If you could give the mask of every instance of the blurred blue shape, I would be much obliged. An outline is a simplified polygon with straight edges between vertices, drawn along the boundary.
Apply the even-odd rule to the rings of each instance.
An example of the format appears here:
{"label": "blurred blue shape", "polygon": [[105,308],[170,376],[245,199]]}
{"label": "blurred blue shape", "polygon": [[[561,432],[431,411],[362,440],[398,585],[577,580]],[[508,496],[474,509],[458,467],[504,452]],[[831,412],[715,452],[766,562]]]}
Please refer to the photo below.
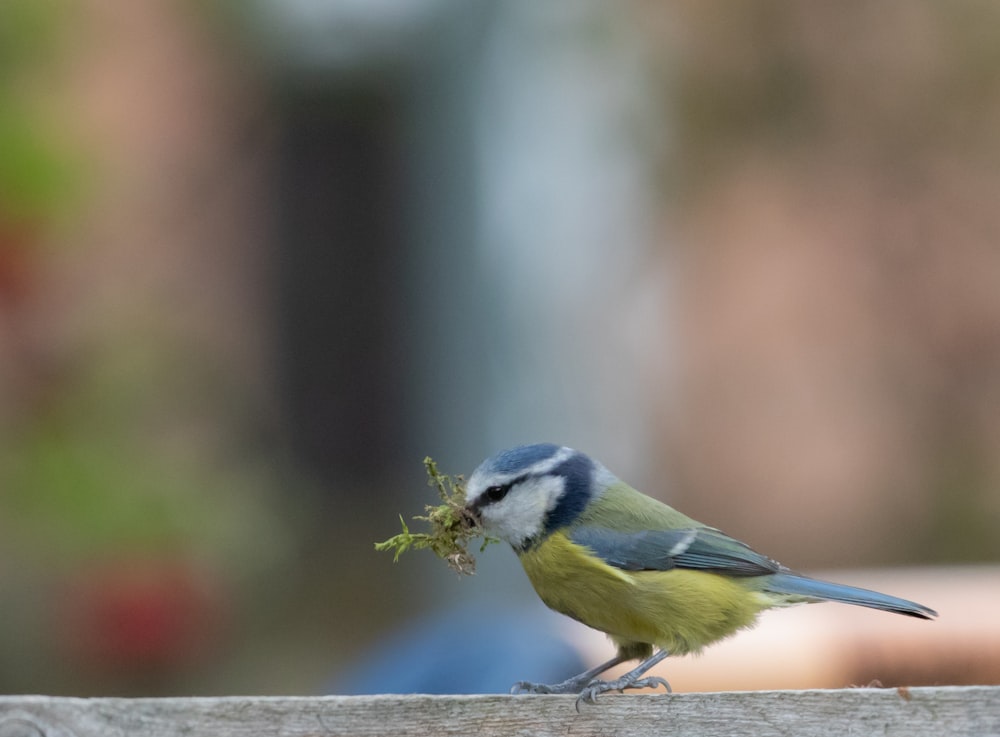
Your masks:
{"label": "blurred blue shape", "polygon": [[359,695],[381,693],[468,694],[508,693],[514,683],[521,680],[548,683],[559,682],[585,669],[585,665],[579,653],[559,634],[558,620],[543,610],[505,608],[499,611],[481,604],[474,604],[436,613],[409,624],[376,647],[354,666],[350,666],[329,684],[328,693]]}

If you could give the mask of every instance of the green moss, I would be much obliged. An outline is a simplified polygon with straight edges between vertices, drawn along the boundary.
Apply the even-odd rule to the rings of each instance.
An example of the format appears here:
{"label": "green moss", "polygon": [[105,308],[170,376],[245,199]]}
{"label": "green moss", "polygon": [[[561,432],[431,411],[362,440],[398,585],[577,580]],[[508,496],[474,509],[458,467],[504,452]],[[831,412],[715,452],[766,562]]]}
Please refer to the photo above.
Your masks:
{"label": "green moss", "polygon": [[[468,549],[468,544],[472,539],[483,536],[476,517],[465,508],[465,496],[464,479],[460,476],[453,477],[440,473],[435,462],[429,456],[423,460],[430,485],[436,489],[443,504],[436,506],[426,505],[426,515],[416,516],[412,519],[429,523],[430,533],[412,533],[401,515],[402,532],[374,546],[377,551],[394,551],[394,562],[398,560],[400,555],[411,548],[418,549],[429,548],[439,557],[445,560],[452,569],[461,574],[472,575],[475,571],[475,559]],[[497,540],[485,536],[479,552]]]}

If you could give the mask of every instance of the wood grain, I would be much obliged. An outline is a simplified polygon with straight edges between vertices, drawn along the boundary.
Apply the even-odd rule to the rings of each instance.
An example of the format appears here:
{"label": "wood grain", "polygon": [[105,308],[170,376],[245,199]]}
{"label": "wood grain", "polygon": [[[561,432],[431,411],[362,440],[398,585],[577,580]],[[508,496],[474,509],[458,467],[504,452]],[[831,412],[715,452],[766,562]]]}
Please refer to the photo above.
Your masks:
{"label": "wood grain", "polygon": [[0,737],[107,737],[187,735],[194,737],[282,736],[427,737],[438,735],[480,735],[569,736],[682,734],[720,737],[740,734],[769,735],[896,735],[900,737],[982,735],[1000,735],[1000,686],[739,692],[664,695],[608,695],[577,713],[572,696],[391,696],[141,698],[137,699],[30,696],[0,696]]}

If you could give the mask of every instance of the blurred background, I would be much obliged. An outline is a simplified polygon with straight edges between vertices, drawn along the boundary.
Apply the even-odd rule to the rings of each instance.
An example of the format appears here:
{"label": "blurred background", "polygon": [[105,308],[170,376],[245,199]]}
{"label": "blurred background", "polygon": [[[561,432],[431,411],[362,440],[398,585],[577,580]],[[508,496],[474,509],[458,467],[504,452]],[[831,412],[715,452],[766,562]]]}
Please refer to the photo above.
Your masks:
{"label": "blurred background", "polygon": [[917,599],[943,613],[933,624],[829,605],[766,614],[762,628],[663,671],[679,689],[1000,682],[1000,633],[988,612],[1000,593],[1000,5],[977,0],[865,3],[598,2],[594,0],[251,0],[3,0],[0,12],[0,692],[124,695],[500,690],[519,678],[560,677],[612,653],[604,638],[543,610],[509,549],[489,548],[474,579],[460,581],[430,554],[376,555],[371,546],[434,500],[420,462],[430,454],[446,473],[468,473],[485,455],[518,442],[554,441],[590,452],[628,481],[795,567]]}

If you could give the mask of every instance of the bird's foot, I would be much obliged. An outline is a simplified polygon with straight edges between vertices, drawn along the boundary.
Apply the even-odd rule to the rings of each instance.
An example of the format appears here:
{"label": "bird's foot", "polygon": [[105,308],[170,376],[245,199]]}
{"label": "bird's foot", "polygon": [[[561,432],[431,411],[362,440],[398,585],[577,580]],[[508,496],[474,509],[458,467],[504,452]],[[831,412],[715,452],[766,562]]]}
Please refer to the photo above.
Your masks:
{"label": "bird's foot", "polygon": [[630,659],[628,652],[620,652],[612,659],[560,683],[551,685],[520,681],[511,688],[511,694],[578,694],[576,708],[579,712],[580,702],[595,703],[597,695],[611,691],[623,692],[628,689],[651,688],[664,687],[668,693],[673,690],[664,678],[654,676],[644,677],[645,673],[668,656],[668,652],[662,649],[641,662],[638,666],[615,680],[603,681],[596,678],[601,673]]}
{"label": "bird's foot", "polygon": [[626,690],[646,688],[657,688],[661,686],[669,693],[673,692],[668,680],[658,676],[654,676],[639,678],[630,673],[615,680],[608,681],[596,680],[592,681],[583,688],[576,701],[576,708],[578,712],[581,703],[595,704],[598,695],[612,691],[622,693]]}

